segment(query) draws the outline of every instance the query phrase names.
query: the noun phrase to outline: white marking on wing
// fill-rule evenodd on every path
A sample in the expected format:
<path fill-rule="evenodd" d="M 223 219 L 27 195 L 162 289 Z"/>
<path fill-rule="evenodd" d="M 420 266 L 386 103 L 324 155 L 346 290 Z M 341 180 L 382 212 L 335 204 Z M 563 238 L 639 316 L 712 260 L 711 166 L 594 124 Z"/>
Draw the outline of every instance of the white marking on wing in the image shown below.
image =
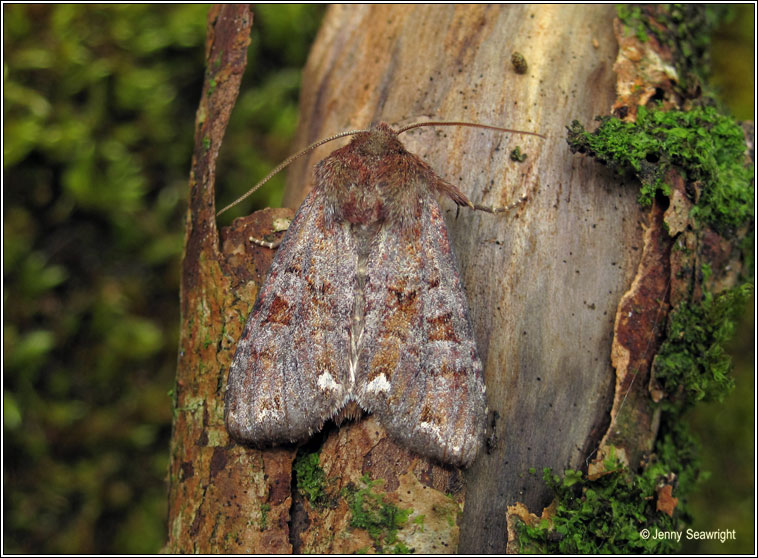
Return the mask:
<path fill-rule="evenodd" d="M 317 384 L 319 388 L 323 391 L 333 391 L 342 393 L 342 386 L 336 382 L 332 375 L 327 371 L 325 371 L 318 377 Z"/>
<path fill-rule="evenodd" d="M 391 386 L 385 375 L 381 373 L 369 383 L 366 387 L 366 392 L 385 392 L 389 391 Z"/>

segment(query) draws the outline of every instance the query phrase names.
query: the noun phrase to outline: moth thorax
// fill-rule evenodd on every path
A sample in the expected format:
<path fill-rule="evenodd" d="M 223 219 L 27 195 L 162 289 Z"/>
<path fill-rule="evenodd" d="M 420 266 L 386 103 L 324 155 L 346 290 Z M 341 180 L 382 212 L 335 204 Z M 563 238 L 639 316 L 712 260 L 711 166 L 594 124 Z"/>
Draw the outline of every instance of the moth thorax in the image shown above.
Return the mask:
<path fill-rule="evenodd" d="M 339 214 L 345 220 L 354 225 L 366 225 L 383 222 L 386 217 L 386 204 L 377 186 L 369 183 L 361 184 L 348 184 L 338 191 L 335 196 Z"/>

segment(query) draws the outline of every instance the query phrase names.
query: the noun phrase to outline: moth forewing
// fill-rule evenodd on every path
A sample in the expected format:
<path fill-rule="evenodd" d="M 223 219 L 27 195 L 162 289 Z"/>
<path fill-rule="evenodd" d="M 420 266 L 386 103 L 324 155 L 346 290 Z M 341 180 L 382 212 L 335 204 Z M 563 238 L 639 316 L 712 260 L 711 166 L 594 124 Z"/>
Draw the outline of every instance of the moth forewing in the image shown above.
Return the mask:
<path fill-rule="evenodd" d="M 242 334 L 229 373 L 225 415 L 228 430 L 235 438 L 258 446 L 302 441 L 350 404 L 373 413 L 397 442 L 426 457 L 461 467 L 472 463 L 483 443 L 487 410 L 483 374 L 464 291 L 436 195 L 443 194 L 458 204 L 475 207 L 459 189 L 438 177 L 426 163 L 406 150 L 394 130 L 382 122 L 369 130 L 356 132 L 352 141 L 316 164 L 314 188 L 299 209 L 277 253 Z M 431 123 L 408 126 L 403 131 Z"/>

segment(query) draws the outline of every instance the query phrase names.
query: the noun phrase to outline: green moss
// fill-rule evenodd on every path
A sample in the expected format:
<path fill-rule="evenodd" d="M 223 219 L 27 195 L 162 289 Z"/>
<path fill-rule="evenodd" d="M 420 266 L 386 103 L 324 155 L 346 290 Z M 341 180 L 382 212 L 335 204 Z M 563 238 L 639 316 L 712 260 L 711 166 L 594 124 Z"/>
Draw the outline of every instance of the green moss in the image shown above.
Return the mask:
<path fill-rule="evenodd" d="M 617 16 L 624 26 L 626 33 L 632 32 L 639 37 L 640 35 L 644 35 L 646 41 L 647 37 L 644 25 L 642 22 L 642 12 L 640 7 L 623 4 L 619 4 L 617 7 Z"/>
<path fill-rule="evenodd" d="M 396 538 L 398 529 L 407 523 L 412 510 L 399 508 L 395 504 L 386 501 L 383 495 L 378 493 L 373 490 L 376 485 L 381 484 L 381 480 L 371 481 L 367 474 L 360 479 L 363 487 L 359 488 L 351 484 L 343 489 L 342 494 L 348 503 L 352 516 L 350 522 L 351 527 L 365 529 L 373 541 L 375 549 L 379 552 L 384 552 L 384 545 L 392 545 L 393 553 L 408 553 L 412 550 Z"/>
<path fill-rule="evenodd" d="M 392 554 L 412 554 L 413 550 L 406 545 L 406 544 L 399 540 L 392 548 Z"/>
<path fill-rule="evenodd" d="M 260 505 L 260 530 L 263 531 L 267 529 L 268 525 L 267 519 L 268 513 L 271 509 L 271 504 L 265 503 Z"/>
<path fill-rule="evenodd" d="M 733 335 L 736 319 L 741 313 L 752 292 L 752 285 L 746 283 L 716 295 L 706 291 L 700 303 L 684 302 L 674 309 L 669 319 L 667 335 L 655 359 L 653 370 L 655 378 L 667 394 L 675 394 L 681 390 L 685 405 L 699 400 L 720 401 L 734 388 L 734 381 L 729 374 L 732 367 L 731 359 L 725 350 L 724 345 Z M 709 268 L 704 267 L 704 275 L 709 275 Z"/>
<path fill-rule="evenodd" d="M 524 162 L 527 157 L 527 153 L 522 153 L 519 146 L 515 147 L 510 153 L 510 159 L 515 162 Z"/>
<path fill-rule="evenodd" d="M 706 223 L 723 234 L 749 222 L 754 216 L 752 179 L 755 169 L 745 166 L 745 143 L 743 131 L 734 120 L 719 113 L 711 107 L 696 108 L 689 111 L 651 111 L 639 106 L 636 123 L 624 122 L 614 117 L 602 117 L 600 126 L 591 134 L 576 120 L 569 128 L 567 140 L 572 151 L 586 153 L 622 173 L 633 173 L 642 183 L 639 202 L 649 206 L 657 192 L 669 196 L 669 187 L 665 180 L 666 173 L 672 168 L 680 170 L 688 184 L 702 188 L 691 216 L 701 222 Z"/>
<path fill-rule="evenodd" d="M 673 60 L 678 79 L 675 86 L 679 94 L 685 98 L 694 98 L 703 94 L 710 71 L 710 49 L 712 33 L 720 23 L 730 18 L 733 10 L 726 6 L 674 4 L 658 4 L 640 7 L 625 5 L 617 5 L 617 16 L 624 26 L 627 36 L 633 33 L 642 43 L 649 41 L 651 36 L 673 53 Z"/>
<path fill-rule="evenodd" d="M 296 477 L 297 488 L 300 494 L 304 497 L 315 507 L 325 507 L 328 501 L 326 489 L 326 476 L 324 471 L 320 466 L 320 455 L 317 451 L 313 453 L 303 453 L 298 455 L 293 466 Z"/>
<path fill-rule="evenodd" d="M 680 543 L 674 539 L 653 538 L 656 533 L 681 531 L 687 517 L 687 497 L 698 480 L 699 465 L 696 459 L 694 442 L 682 423 L 677 423 L 667 434 L 661 437 L 647 465 L 640 474 L 631 473 L 612 453 L 604 462 L 605 474 L 591 481 L 579 471 L 567 470 L 562 478 L 545 469 L 544 480 L 555 493 L 557 507 L 551 521 L 545 519 L 533 527 L 521 523 L 519 529 L 519 540 L 521 552 L 602 554 L 660 553 L 677 551 Z M 657 490 L 666 483 L 674 485 L 674 496 L 679 499 L 673 518 L 657 509 Z M 646 539 L 641 533 L 646 529 L 652 535 Z"/>

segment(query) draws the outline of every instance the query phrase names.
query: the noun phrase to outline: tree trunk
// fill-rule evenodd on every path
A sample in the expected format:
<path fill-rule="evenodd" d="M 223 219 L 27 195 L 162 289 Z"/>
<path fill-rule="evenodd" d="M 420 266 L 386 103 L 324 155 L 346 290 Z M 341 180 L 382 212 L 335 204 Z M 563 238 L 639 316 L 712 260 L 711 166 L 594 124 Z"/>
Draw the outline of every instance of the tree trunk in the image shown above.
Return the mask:
<path fill-rule="evenodd" d="M 443 206 L 468 297 L 476 335 L 485 369 L 489 409 L 493 411 L 491 445 L 465 474 L 465 505 L 460 526 L 460 552 L 502 552 L 506 549 L 506 507 L 519 501 L 536 510 L 550 502 L 540 475 L 527 475 L 529 468 L 581 468 L 607 426 L 615 379 L 609 356 L 617 301 L 630 284 L 642 250 L 640 215 L 633 188 L 622 188 L 618 179 L 570 153 L 565 142 L 565 125 L 575 118 L 588 123 L 596 114 L 607 114 L 615 98 L 613 66 L 617 48 L 612 29 L 613 6 L 448 6 L 335 6 L 329 11 L 303 74 L 299 146 L 344 129 L 364 128 L 378 119 L 398 126 L 422 120 L 462 120 L 539 132 L 548 139 L 448 127 L 401 136 L 405 145 L 477 203 L 504 207 L 526 195 L 529 199 L 510 214 L 496 215 L 457 209 L 451 202 Z M 336 147 L 329 144 L 290 170 L 285 205 L 297 206 L 311 186 L 313 164 Z M 529 70 L 518 74 L 510 60 L 514 51 L 523 54 Z M 508 156 L 516 146 L 528 155 L 524 162 L 515 162 Z M 412 469 L 403 462 L 390 475 L 396 478 Z"/>
<path fill-rule="evenodd" d="M 540 511 L 552 498 L 534 469 L 585 469 L 610 431 L 622 395 L 630 394 L 629 410 L 643 409 L 629 428 L 639 445 L 623 433 L 612 440 L 619 446 L 629 442 L 631 460 L 655 435 L 657 424 L 644 393 L 633 392 L 626 372 L 633 366 L 649 369 L 666 311 L 669 239 L 663 232 L 663 209 L 656 204 L 646 213 L 636 202 L 636 189 L 592 161 L 572 155 L 566 143 L 566 125 L 575 119 L 587 123 L 599 114 L 608 114 L 616 100 L 614 13 L 613 6 L 523 5 L 497 6 L 339 5 L 330 7 L 304 72 L 297 148 L 342 130 L 364 128 L 380 120 L 398 127 L 419 121 L 467 121 L 543 133 L 547 139 L 466 128 L 424 128 L 401 136 L 402 143 L 477 204 L 503 207 L 525 198 L 513 211 L 495 215 L 442 204 L 468 300 L 485 375 L 490 413 L 487 448 L 466 472 L 432 463 L 395 444 L 371 416 L 330 428 L 299 452 L 291 447 L 261 451 L 242 446 L 229 439 L 223 424 L 223 396 L 233 350 L 273 254 L 246 241 L 271 232 L 274 218 L 293 215 L 289 210 L 267 210 L 236 221 L 223 235 L 220 252 L 213 214 L 214 160 L 242 70 L 228 63 L 244 63 L 246 9 L 241 6 L 214 8 L 215 37 L 226 37 L 223 47 L 209 37 L 209 73 L 199 112 L 182 290 L 182 328 L 170 476 L 170 532 L 167 550 L 174 552 L 354 552 L 364 550 L 483 553 L 506 551 L 508 507 L 518 502 Z M 313 185 L 312 165 L 340 146 L 335 141 L 290 165 L 285 205 L 296 207 Z M 628 305 L 640 314 L 636 321 L 617 322 Z M 515 147 L 528 156 L 521 162 L 509 157 Z M 522 55 L 528 69 L 511 60 L 514 52 Z M 223 35 L 220 26 L 226 21 L 235 23 Z M 633 341 L 619 333 L 636 331 Z M 641 282 L 651 287 L 639 295 Z"/>

